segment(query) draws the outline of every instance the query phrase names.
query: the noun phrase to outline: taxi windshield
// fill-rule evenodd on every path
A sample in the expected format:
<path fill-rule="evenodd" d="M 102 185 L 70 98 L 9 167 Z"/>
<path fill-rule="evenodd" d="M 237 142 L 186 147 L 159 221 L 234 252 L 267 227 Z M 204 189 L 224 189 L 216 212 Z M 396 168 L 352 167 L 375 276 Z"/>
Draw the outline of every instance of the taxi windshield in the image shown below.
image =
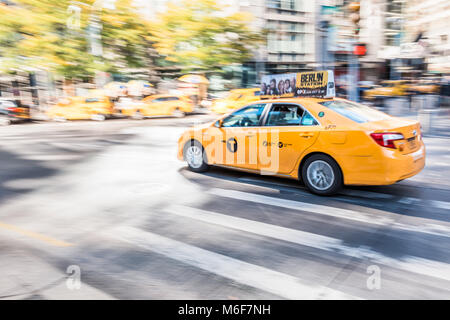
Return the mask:
<path fill-rule="evenodd" d="M 384 120 L 389 118 L 389 116 L 383 113 L 362 104 L 357 103 L 348 101 L 338 100 L 333 100 L 329 101 L 321 102 L 320 104 L 336 112 L 345 117 L 358 123 L 364 123 L 368 122 Z"/>

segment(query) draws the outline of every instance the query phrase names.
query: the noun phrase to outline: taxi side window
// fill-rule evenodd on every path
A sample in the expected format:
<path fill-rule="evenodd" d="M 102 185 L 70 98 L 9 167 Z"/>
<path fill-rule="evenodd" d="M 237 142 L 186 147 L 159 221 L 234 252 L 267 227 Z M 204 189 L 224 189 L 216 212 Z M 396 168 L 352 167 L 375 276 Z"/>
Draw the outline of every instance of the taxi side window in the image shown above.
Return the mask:
<path fill-rule="evenodd" d="M 311 114 L 305 111 L 301 121 L 301 125 L 304 126 L 311 126 L 318 125 L 318 122 L 313 118 Z"/>
<path fill-rule="evenodd" d="M 100 102 L 100 99 L 98 98 L 87 98 L 86 100 L 85 98 L 85 103 L 89 103 Z"/>
<path fill-rule="evenodd" d="M 296 105 L 275 104 L 271 109 L 268 115 L 266 126 L 296 126 L 300 125 L 304 112 L 302 108 Z"/>
<path fill-rule="evenodd" d="M 222 127 L 250 127 L 259 126 L 260 119 L 264 109 L 265 104 L 259 104 L 255 105 L 252 105 L 245 108 L 239 110 L 235 112 L 223 120 Z"/>

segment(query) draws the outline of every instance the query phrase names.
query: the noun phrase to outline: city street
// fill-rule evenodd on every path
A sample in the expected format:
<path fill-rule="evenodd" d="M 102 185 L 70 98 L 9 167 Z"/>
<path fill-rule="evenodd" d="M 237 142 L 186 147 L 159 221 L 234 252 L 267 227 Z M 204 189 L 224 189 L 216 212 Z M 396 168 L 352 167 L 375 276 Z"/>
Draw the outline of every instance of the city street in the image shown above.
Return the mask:
<path fill-rule="evenodd" d="M 204 174 L 194 173 L 176 158 L 178 136 L 188 127 L 212 119 L 211 115 L 196 115 L 180 119 L 164 118 L 159 119 L 31 123 L 0 128 L 0 299 L 368 299 L 448 299 L 450 295 L 450 151 L 448 138 L 434 136 L 424 137 L 427 148 L 427 165 L 419 175 L 391 186 L 375 187 L 347 187 L 338 196 L 320 197 L 312 194 L 296 181 L 215 168 Z M 81 286 L 77 288 L 73 270 L 80 270 Z"/>

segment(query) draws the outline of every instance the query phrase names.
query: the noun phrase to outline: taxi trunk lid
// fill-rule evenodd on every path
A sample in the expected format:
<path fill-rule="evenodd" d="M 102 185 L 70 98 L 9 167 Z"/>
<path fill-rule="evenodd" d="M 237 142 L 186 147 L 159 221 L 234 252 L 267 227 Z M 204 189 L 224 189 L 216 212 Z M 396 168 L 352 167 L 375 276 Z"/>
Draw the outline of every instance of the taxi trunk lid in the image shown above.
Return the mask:
<path fill-rule="evenodd" d="M 419 122 L 415 120 L 404 119 L 392 117 L 389 119 L 380 121 L 370 122 L 362 124 L 365 130 L 371 133 L 399 133 L 403 135 L 404 139 L 394 141 L 396 147 L 400 152 L 404 154 L 408 154 L 417 151 L 420 147 L 421 131 Z"/>

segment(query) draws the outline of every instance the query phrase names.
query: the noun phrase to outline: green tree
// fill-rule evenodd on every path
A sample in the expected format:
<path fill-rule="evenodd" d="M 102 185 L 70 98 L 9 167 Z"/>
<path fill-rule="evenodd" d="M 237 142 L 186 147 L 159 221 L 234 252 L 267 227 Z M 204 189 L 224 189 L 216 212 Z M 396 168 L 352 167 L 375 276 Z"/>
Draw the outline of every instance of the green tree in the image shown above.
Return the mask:
<path fill-rule="evenodd" d="M 43 68 L 69 78 L 85 78 L 93 75 L 97 70 L 114 72 L 122 68 L 144 66 L 147 58 L 146 49 L 148 42 L 145 37 L 146 31 L 143 20 L 132 5 L 132 0 L 116 0 L 114 9 L 101 6 L 101 1 L 87 0 L 80 2 L 69 0 L 14 0 L 14 4 L 0 6 L 0 71 L 7 71 L 29 67 Z M 94 56 L 91 52 L 91 37 L 95 23 L 103 28 L 98 29 L 101 36 L 101 44 L 104 52 L 99 56 Z"/>
<path fill-rule="evenodd" d="M 180 0 L 170 2 L 166 11 L 156 17 L 155 21 L 148 23 L 150 34 L 149 39 L 160 55 L 164 56 L 166 60 L 182 67 L 187 71 L 218 71 L 223 67 L 231 64 L 244 62 L 251 58 L 253 50 L 259 46 L 264 38 L 264 34 L 252 30 L 249 26 L 253 16 L 249 14 L 240 12 L 229 14 L 225 14 L 225 7 L 218 4 L 216 0 Z"/>

